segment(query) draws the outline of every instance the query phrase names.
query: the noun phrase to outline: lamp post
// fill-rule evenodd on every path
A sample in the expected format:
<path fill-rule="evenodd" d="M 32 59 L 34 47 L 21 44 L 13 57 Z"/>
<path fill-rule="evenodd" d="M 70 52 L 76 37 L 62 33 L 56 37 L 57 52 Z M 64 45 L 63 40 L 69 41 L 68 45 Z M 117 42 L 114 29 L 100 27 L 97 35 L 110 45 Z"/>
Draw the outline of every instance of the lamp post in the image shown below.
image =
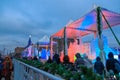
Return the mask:
<path fill-rule="evenodd" d="M 67 34 L 66 29 L 66 25 L 64 28 L 64 55 L 68 55 L 68 50 L 67 41 L 67 37 L 66 32 Z"/>
<path fill-rule="evenodd" d="M 37 46 L 38 54 L 38 59 L 39 57 L 39 42 L 37 42 Z"/>

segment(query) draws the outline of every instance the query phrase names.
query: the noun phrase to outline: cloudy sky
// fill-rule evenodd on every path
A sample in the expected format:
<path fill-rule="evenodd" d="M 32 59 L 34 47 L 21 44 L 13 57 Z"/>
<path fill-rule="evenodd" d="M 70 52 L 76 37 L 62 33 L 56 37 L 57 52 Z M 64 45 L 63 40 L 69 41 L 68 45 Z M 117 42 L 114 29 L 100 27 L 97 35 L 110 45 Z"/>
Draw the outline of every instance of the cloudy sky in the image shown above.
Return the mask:
<path fill-rule="evenodd" d="M 92 10 L 94 5 L 100 6 L 106 8 L 115 12 L 120 13 L 120 8 L 119 3 L 120 5 L 120 0 L 0 0 L 0 50 L 4 49 L 5 48 L 9 50 L 13 50 L 14 47 L 19 46 L 23 46 L 27 45 L 27 43 L 29 35 L 32 35 L 32 39 L 33 43 L 37 42 L 40 39 L 45 35 L 49 36 L 53 34 L 59 30 L 67 24 L 70 20 L 74 20 L 78 19 L 87 13 L 91 10 Z M 120 26 L 118 26 L 113 28 L 116 33 L 120 31 Z M 107 34 L 109 35 L 112 34 L 108 32 L 110 32 L 109 30 L 104 32 L 107 36 Z M 118 35 L 117 35 L 119 39 L 120 39 L 120 36 Z M 113 40 L 113 38 L 109 38 L 112 40 Z M 110 43 L 113 44 L 115 43 Z"/>

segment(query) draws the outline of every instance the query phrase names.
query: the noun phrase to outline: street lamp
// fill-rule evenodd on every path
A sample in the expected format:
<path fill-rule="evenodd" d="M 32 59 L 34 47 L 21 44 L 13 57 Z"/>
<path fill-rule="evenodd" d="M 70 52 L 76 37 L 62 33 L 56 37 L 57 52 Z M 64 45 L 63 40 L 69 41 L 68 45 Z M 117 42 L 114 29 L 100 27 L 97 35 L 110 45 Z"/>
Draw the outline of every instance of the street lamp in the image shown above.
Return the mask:
<path fill-rule="evenodd" d="M 37 44 L 38 56 L 39 59 L 39 42 L 38 40 Z"/>

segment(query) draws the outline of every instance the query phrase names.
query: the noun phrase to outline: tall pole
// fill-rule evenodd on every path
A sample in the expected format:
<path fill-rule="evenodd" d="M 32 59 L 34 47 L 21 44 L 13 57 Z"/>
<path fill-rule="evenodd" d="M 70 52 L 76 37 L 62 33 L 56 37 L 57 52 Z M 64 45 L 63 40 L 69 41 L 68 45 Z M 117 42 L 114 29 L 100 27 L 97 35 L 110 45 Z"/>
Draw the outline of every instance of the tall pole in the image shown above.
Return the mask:
<path fill-rule="evenodd" d="M 67 41 L 66 28 L 65 26 L 64 28 L 64 54 L 67 55 L 68 55 L 68 50 Z"/>
<path fill-rule="evenodd" d="M 37 44 L 38 56 L 39 59 L 39 42 L 38 40 Z"/>
<path fill-rule="evenodd" d="M 97 22 L 98 36 L 98 45 L 100 49 L 100 57 L 105 67 L 106 63 L 106 56 L 104 50 L 104 44 L 102 38 L 102 27 L 103 29 L 102 24 L 102 16 L 100 12 L 101 11 L 100 7 L 97 7 Z M 104 80 L 104 74 L 103 76 L 103 80 Z M 106 68 L 105 69 L 106 71 Z"/>
<path fill-rule="evenodd" d="M 104 44 L 102 38 L 101 34 L 102 36 L 102 18 L 101 20 L 102 16 L 100 12 L 101 10 L 99 6 L 97 9 L 97 21 L 98 35 L 98 45 L 100 49 L 100 56 L 103 63 L 105 65 L 106 60 L 106 56 L 104 50 Z"/>
<path fill-rule="evenodd" d="M 50 37 L 50 56 L 51 60 L 53 56 L 53 39 L 54 38 Z"/>

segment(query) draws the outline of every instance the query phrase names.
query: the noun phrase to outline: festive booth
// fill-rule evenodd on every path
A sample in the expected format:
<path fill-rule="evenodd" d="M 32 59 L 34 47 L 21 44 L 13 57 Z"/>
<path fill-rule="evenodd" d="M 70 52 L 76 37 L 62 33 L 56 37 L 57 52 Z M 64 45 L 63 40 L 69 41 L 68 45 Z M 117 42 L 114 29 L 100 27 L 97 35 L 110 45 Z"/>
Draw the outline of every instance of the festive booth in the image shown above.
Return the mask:
<path fill-rule="evenodd" d="M 32 43 L 31 36 L 29 36 L 29 38 L 27 46 L 26 46 L 24 51 L 22 53 L 22 57 L 25 58 L 31 58 L 35 57 L 47 60 L 50 55 L 50 44 L 49 37 L 45 35 L 44 37 L 39 40 L 39 41 L 34 44 Z M 54 41 L 53 45 L 56 44 Z"/>
<path fill-rule="evenodd" d="M 50 55 L 50 44 L 49 37 L 46 35 L 42 38 L 36 43 L 38 51 L 39 57 L 41 57 L 41 59 L 48 59 L 48 58 Z"/>
<path fill-rule="evenodd" d="M 29 57 L 33 57 L 37 55 L 35 52 L 35 48 L 36 50 L 34 43 L 33 45 L 31 38 L 31 34 L 29 37 L 27 46 L 26 46 L 24 51 L 22 51 L 22 57 L 26 57 L 25 58 Z"/>
<path fill-rule="evenodd" d="M 55 41 L 59 44 L 57 46 L 59 50 L 58 49 L 58 53 L 63 57 L 63 55 L 68 55 L 70 57 L 70 61 L 73 62 L 74 62 L 74 55 L 79 52 L 79 53 L 84 54 L 84 53 L 87 54 L 90 59 L 95 59 L 95 57 L 99 55 L 102 59 L 104 63 L 105 60 L 106 58 L 105 54 L 106 56 L 104 44 L 104 40 L 103 40 L 104 38 L 102 32 L 102 30 L 109 28 L 110 28 L 110 29 L 113 34 L 113 35 L 120 46 L 120 43 L 111 27 L 113 27 L 120 24 L 120 14 L 113 12 L 104 8 L 102 8 L 98 7 L 94 9 L 84 16 L 77 20 L 67 25 L 59 31 L 52 35 L 51 36 L 51 53 L 53 53 L 54 52 L 52 44 L 53 41 Z M 93 52 L 92 54 L 91 49 L 91 42 L 89 43 L 83 43 L 81 38 L 85 36 L 89 34 L 94 34 L 94 38 L 96 39 L 99 50 L 97 53 L 97 48 L 94 54 Z M 53 56 L 53 54 L 50 55 Z"/>
<path fill-rule="evenodd" d="M 48 36 L 46 35 L 44 36 L 42 37 L 44 38 L 42 38 L 35 44 L 37 49 L 37 53 L 40 58 L 43 59 L 47 60 L 50 55 L 50 40 Z M 55 44 L 57 43 L 53 43 L 53 45 Z"/>

